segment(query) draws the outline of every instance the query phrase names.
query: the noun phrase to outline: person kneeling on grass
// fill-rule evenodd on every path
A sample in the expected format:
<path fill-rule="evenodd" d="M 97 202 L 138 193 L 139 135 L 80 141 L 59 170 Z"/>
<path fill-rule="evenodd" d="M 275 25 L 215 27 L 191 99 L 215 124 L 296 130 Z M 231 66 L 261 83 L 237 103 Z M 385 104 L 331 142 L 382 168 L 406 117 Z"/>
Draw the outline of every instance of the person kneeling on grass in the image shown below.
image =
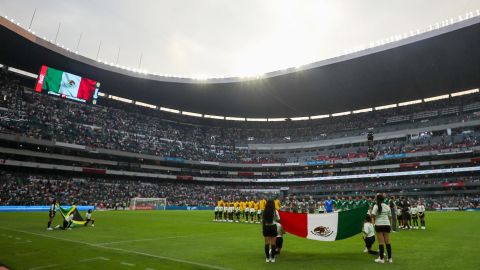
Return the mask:
<path fill-rule="evenodd" d="M 94 225 L 95 219 L 94 219 L 91 217 L 92 213 L 92 209 L 89 209 L 87 212 L 86 217 L 86 221 L 84 225 L 85 226 L 87 226 L 89 222 L 91 222 L 91 226 L 94 227 Z"/>
<path fill-rule="evenodd" d="M 363 238 L 365 243 L 365 247 L 364 252 L 366 253 L 368 252 L 369 254 L 378 255 L 378 251 L 374 251 L 371 249 L 375 241 L 375 232 L 373 224 L 371 222 L 371 218 L 368 214 L 365 218 L 364 224 L 362 232 L 363 234 Z"/>
<path fill-rule="evenodd" d="M 71 229 L 70 226 L 72 225 L 73 217 L 74 217 L 73 213 L 71 214 L 64 219 L 63 224 L 62 226 L 58 225 L 54 228 L 56 229 L 60 229 L 64 230 Z"/>
<path fill-rule="evenodd" d="M 279 223 L 276 224 L 277 228 L 277 234 L 275 244 L 276 242 L 276 247 L 275 251 L 276 255 L 280 254 L 281 250 L 283 246 L 283 235 L 285 234 L 285 230 L 284 230 L 282 225 Z"/>

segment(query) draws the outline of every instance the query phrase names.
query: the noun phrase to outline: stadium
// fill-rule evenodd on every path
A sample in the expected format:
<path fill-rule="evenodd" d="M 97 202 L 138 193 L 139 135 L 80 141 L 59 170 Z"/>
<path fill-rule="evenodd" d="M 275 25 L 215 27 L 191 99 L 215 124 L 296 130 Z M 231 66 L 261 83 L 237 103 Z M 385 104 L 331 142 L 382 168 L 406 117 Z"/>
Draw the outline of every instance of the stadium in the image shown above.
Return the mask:
<path fill-rule="evenodd" d="M 0 269 L 269 269 L 319 269 L 378 269 L 385 267 L 400 269 L 478 269 L 477 246 L 480 238 L 476 233 L 480 220 L 480 13 L 477 9 L 460 16 L 374 42 L 323 60 L 266 72 L 239 76 L 179 76 L 155 73 L 119 64 L 120 48 L 116 61 L 100 59 L 101 43 L 96 58 L 86 56 L 76 49 L 70 49 L 55 40 L 41 36 L 7 15 L 0 16 Z M 372 248 L 366 239 L 376 237 Z"/>

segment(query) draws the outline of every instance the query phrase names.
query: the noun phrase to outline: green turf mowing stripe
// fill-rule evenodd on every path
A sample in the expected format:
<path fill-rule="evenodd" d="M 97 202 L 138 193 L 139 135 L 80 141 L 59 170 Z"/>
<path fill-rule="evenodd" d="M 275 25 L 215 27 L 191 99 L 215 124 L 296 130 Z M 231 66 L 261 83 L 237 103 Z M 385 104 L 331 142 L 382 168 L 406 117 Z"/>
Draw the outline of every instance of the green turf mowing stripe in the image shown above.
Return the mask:
<path fill-rule="evenodd" d="M 128 240 L 117 241 L 101 243 L 96 243 L 95 245 L 103 246 L 110 245 L 128 243 L 151 241 L 167 239 L 189 238 L 195 237 L 196 238 L 205 236 L 216 235 L 227 233 L 231 233 L 231 231 L 218 232 L 214 231 L 216 232 L 197 234 L 180 235 L 174 236 L 167 236 L 163 237 L 151 238 L 138 239 Z M 238 230 L 237 232 L 244 232 L 252 230 L 251 226 L 250 228 L 242 230 Z M 254 229 L 258 230 L 259 229 L 255 227 Z"/>
<path fill-rule="evenodd" d="M 211 269 L 226 270 L 231 270 L 233 269 L 212 265 L 191 261 L 175 258 L 158 255 L 151 254 L 132 250 L 102 246 L 85 242 L 61 238 L 42 234 L 36 233 L 20 230 L 3 227 L 0 227 L 0 229 L 33 235 L 48 238 L 63 241 L 79 244 L 86 245 L 97 248 L 111 250 L 140 255 L 148 257 L 180 263 L 193 265 Z"/>

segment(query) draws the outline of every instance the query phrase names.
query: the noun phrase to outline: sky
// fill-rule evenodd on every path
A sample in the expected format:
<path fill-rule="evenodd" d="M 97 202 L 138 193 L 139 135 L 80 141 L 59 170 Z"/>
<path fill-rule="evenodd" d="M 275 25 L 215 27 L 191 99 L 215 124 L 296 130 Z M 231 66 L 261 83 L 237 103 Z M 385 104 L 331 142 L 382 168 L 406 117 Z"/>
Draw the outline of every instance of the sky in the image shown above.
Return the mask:
<path fill-rule="evenodd" d="M 263 73 L 314 62 L 333 57 L 353 48 L 367 45 L 371 42 L 422 28 L 450 18 L 464 17 L 466 12 L 480 10 L 480 0 L 298 0 L 294 1 L 276 0 L 84 0 L 0 0 L 0 15 L 12 18 L 27 29 L 35 9 L 36 13 L 31 28 L 39 36 L 54 40 L 60 23 L 61 24 L 57 42 L 74 50 L 81 36 L 78 53 L 96 60 L 100 42 L 101 47 L 98 59 L 116 63 L 118 54 L 118 64 L 157 73 L 189 77 L 232 77 Z"/>

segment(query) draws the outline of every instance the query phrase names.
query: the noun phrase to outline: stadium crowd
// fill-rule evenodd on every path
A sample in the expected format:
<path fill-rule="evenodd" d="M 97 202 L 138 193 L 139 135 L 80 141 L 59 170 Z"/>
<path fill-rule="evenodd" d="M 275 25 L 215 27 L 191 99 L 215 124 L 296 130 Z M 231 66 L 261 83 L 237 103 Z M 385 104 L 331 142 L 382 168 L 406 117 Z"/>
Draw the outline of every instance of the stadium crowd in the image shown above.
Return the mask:
<path fill-rule="evenodd" d="M 130 199 L 135 197 L 158 198 L 167 198 L 167 205 L 184 206 L 214 206 L 217 199 L 221 197 L 226 201 L 233 201 L 243 199 L 267 198 L 279 196 L 279 186 L 252 184 L 230 185 L 160 182 L 152 182 L 136 180 L 115 180 L 99 178 L 75 177 L 56 175 L 33 175 L 25 173 L 18 173 L 0 172 L 0 205 L 46 205 L 53 199 L 68 204 L 95 205 L 100 208 L 111 208 L 128 206 Z M 463 185 L 480 182 L 478 177 L 464 177 L 452 179 L 409 180 L 397 181 L 368 181 L 360 183 L 349 182 L 329 183 L 319 183 L 290 187 L 291 199 L 300 201 L 308 198 L 313 195 L 319 200 L 315 195 L 321 192 L 328 191 L 328 195 L 348 198 L 341 191 L 356 191 L 347 195 L 351 197 L 372 196 L 372 190 L 379 191 L 388 191 L 384 188 L 400 187 L 431 186 L 443 187 L 446 191 L 459 183 Z M 479 207 L 480 199 L 479 195 L 447 195 L 439 196 L 438 191 L 436 196 L 421 195 L 428 209 L 451 207 Z M 304 193 L 305 190 L 310 190 L 309 194 Z"/>
<path fill-rule="evenodd" d="M 74 178 L 65 176 L 53 175 L 46 176 L 23 174 L 13 174 L 2 172 L 0 176 L 0 205 L 47 205 L 53 199 L 66 204 L 96 205 L 101 208 L 112 208 L 129 204 L 130 200 L 135 197 L 154 198 L 167 198 L 167 205 L 184 206 L 212 206 L 217 197 L 229 199 L 236 197 L 271 196 L 267 194 L 245 186 L 234 188 L 222 185 L 188 184 L 183 184 L 167 182 L 149 182 L 126 180 L 119 181 L 95 178 Z"/>
<path fill-rule="evenodd" d="M 423 178 L 419 178 L 403 180 L 386 180 L 364 181 L 357 181 L 334 183 L 315 183 L 291 187 L 291 190 L 296 193 L 307 192 L 336 191 L 356 191 L 357 193 L 362 192 L 367 192 L 370 190 L 382 190 L 389 189 L 394 190 L 419 187 L 433 187 L 438 186 L 451 187 L 468 185 L 469 184 L 476 184 L 480 183 L 480 179 L 477 177 L 452 177 L 454 178 L 429 179 Z M 368 193 L 362 193 L 360 195 L 364 195 Z"/>
<path fill-rule="evenodd" d="M 301 156 L 287 153 L 283 156 L 258 154 L 248 150 L 246 143 L 251 137 L 257 143 L 309 141 L 342 136 L 364 134 L 366 129 L 371 126 L 388 129 L 411 128 L 429 124 L 428 121 L 412 121 L 395 125 L 386 124 L 388 117 L 399 114 L 410 114 L 425 110 L 433 110 L 470 103 L 480 100 L 478 95 L 454 98 L 412 106 L 400 107 L 393 110 L 378 111 L 367 114 L 358 114 L 332 119 L 323 119 L 305 123 L 296 122 L 268 123 L 263 126 L 249 122 L 232 124 L 227 121 L 217 121 L 211 126 L 194 122 L 194 119 L 171 115 L 155 110 L 103 98 L 99 99 L 99 105 L 93 106 L 61 99 L 52 96 L 38 94 L 24 88 L 5 73 L 0 73 L 0 80 L 0 129 L 0 133 L 20 134 L 31 137 L 82 145 L 95 148 L 103 148 L 168 157 L 176 157 L 189 160 L 197 160 L 248 163 L 294 162 L 298 161 L 339 158 L 365 157 L 366 147 L 320 151 Z M 440 134 L 402 140 L 387 141 L 377 146 L 377 154 L 382 155 L 437 150 L 448 150 L 479 145 L 479 132 L 452 135 Z M 430 124 L 436 121 L 463 121 L 477 116 L 475 114 L 457 113 L 453 116 L 446 116 L 439 119 L 432 119 Z"/>

